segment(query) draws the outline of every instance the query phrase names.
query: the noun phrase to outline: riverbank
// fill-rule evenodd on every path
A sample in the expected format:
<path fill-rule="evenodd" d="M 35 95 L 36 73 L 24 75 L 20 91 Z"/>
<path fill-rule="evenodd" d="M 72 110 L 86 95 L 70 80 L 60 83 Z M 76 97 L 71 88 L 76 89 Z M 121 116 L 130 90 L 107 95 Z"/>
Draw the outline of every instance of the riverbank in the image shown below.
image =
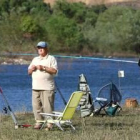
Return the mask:
<path fill-rule="evenodd" d="M 30 64 L 30 63 L 33 58 L 33 56 L 34 58 L 36 54 L 32 55 L 19 55 L 21 54 L 17 55 L 10 55 L 12 54 L 8 55 L 9 54 L 5 55 L 0 55 L 0 64 L 3 65 L 26 65 Z"/>
<path fill-rule="evenodd" d="M 5 55 L 0 54 L 0 64 L 3 65 L 26 65 L 30 64 L 31 60 L 36 56 L 38 55 L 36 54 L 3 54 Z M 66 56 L 72 57 L 71 58 L 76 56 L 77 57 L 89 57 L 93 58 L 91 57 L 102 58 L 109 58 L 111 59 L 116 58 L 114 59 L 119 58 L 134 58 L 138 59 L 139 57 L 138 55 L 134 54 L 123 54 L 119 53 L 121 54 L 116 53 L 112 55 L 104 55 L 99 53 L 99 54 L 88 55 L 80 54 L 58 54 L 53 56 L 62 57 L 62 58 Z"/>
<path fill-rule="evenodd" d="M 3 65 L 28 65 L 31 61 L 23 59 L 24 58 L 1 58 L 0 56 L 0 64 Z"/>

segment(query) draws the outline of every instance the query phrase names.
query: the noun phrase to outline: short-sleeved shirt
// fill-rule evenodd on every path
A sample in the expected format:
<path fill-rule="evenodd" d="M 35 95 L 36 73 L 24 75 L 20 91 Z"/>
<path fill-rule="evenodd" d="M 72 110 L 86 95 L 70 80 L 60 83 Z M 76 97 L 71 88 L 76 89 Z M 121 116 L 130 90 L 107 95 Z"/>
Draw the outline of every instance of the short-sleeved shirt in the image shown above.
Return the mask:
<path fill-rule="evenodd" d="M 51 74 L 48 73 L 44 71 L 36 70 L 37 71 L 33 71 L 32 76 L 32 89 L 37 90 L 53 90 L 55 89 L 54 78 L 55 75 Z M 55 58 L 56 57 L 50 56 L 52 55 L 47 55 L 44 57 L 39 56 L 34 58 L 28 68 L 29 70 L 33 64 L 34 65 L 37 66 L 37 65 L 41 65 L 53 68 L 57 70 L 58 72 L 57 62 Z"/>

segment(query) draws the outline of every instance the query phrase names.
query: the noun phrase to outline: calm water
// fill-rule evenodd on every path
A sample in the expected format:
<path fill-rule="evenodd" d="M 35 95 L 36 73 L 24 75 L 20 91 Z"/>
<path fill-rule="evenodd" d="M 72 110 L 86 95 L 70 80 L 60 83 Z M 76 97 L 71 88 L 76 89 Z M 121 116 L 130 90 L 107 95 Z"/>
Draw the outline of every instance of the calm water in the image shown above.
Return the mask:
<path fill-rule="evenodd" d="M 140 102 L 140 69 L 136 63 L 129 63 L 119 62 L 107 61 L 84 59 L 72 59 L 68 58 L 62 59 L 59 58 L 58 61 L 59 69 L 59 73 L 57 77 L 55 78 L 58 87 L 61 92 L 66 100 L 66 102 L 73 91 L 77 90 L 78 85 L 79 81 L 79 75 L 83 73 L 86 77 L 91 90 L 93 99 L 96 97 L 100 88 L 105 85 L 112 81 L 117 85 L 115 86 L 120 87 L 120 88 L 122 95 L 122 104 L 124 104 L 126 98 L 134 97 L 135 98 Z M 5 95 L 12 109 L 16 111 L 21 111 L 25 109 L 25 110 L 30 111 L 32 110 L 31 101 L 31 78 L 27 73 L 27 71 L 28 65 L 0 65 L 0 87 L 2 88 Z M 58 92 L 56 92 L 55 101 L 55 110 L 59 110 L 63 109 L 64 105 L 62 100 Z M 123 78 L 118 78 L 118 70 L 124 70 L 124 73 L 125 77 Z M 1 96 L 0 97 L 0 109 L 4 108 L 4 103 Z"/>

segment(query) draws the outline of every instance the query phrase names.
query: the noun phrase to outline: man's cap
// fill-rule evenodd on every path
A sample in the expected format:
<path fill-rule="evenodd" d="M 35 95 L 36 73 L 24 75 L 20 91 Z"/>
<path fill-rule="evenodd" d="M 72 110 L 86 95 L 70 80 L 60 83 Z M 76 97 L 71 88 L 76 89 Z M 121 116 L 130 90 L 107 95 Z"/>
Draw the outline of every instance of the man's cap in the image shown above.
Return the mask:
<path fill-rule="evenodd" d="M 47 42 L 41 41 L 37 44 L 37 47 L 41 47 L 44 48 L 48 47 L 48 46 Z"/>

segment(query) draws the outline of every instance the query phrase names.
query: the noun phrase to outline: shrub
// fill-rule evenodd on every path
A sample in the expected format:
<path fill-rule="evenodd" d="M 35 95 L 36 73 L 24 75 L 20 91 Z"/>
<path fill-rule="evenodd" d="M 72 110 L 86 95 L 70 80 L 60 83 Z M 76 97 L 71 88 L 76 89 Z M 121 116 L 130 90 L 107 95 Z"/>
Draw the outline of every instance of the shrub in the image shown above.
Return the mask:
<path fill-rule="evenodd" d="M 95 41 L 96 39 L 96 44 L 98 47 L 100 52 L 116 52 L 124 51 L 129 52 L 131 47 L 132 37 L 133 39 L 132 26 L 132 21 L 135 14 L 135 11 L 132 9 L 127 7 L 119 6 L 115 6 L 117 7 L 112 7 L 110 8 L 100 15 L 96 24 L 95 30 L 94 34 L 96 35 Z"/>
<path fill-rule="evenodd" d="M 66 51 L 71 50 L 75 51 L 77 46 L 80 44 L 81 39 L 83 39 L 82 36 L 82 35 L 79 31 L 79 29 L 74 20 L 71 20 L 66 17 L 62 15 L 60 16 L 61 15 L 57 16 L 59 15 L 54 15 L 47 21 L 46 26 L 46 27 L 48 34 L 49 38 L 53 44 L 57 45 L 57 46 L 61 47 L 61 50 Z"/>

